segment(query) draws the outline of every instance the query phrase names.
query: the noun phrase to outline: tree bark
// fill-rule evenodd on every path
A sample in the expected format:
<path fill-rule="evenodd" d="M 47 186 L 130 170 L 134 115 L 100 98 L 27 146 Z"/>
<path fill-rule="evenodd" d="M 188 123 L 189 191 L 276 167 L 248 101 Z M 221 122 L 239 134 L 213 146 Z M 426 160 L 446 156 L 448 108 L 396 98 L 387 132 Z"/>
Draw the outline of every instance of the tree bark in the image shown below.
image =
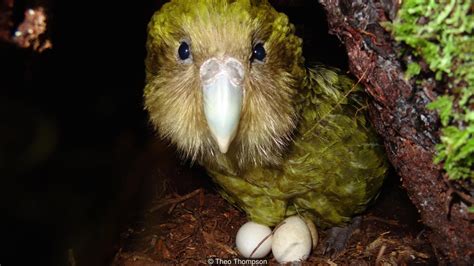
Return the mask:
<path fill-rule="evenodd" d="M 443 264 L 452 263 L 458 265 L 471 264 L 474 260 L 474 229 L 471 215 L 462 201 L 453 199 L 453 188 L 442 172 L 442 167 L 434 164 L 435 146 L 439 138 L 439 124 L 437 114 L 426 109 L 426 104 L 432 101 L 437 95 L 433 87 L 410 84 L 404 77 L 403 61 L 397 57 L 397 45 L 379 22 L 392 20 L 396 16 L 399 0 L 359 0 L 355 1 L 343 0 L 319 0 L 326 11 L 330 33 L 337 35 L 345 45 L 348 54 L 350 71 L 358 78 L 372 97 L 370 105 L 370 117 L 385 145 L 389 159 L 399 175 L 410 198 L 419 211 L 423 222 L 429 229 L 429 238 L 436 251 L 439 262 Z"/>

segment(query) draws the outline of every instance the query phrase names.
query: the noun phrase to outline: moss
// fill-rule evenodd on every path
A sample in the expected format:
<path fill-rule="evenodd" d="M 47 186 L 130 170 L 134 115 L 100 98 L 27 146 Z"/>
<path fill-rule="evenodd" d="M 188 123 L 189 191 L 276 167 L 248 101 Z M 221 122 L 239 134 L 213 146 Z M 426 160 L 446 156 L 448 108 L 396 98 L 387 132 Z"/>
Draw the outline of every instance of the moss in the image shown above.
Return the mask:
<path fill-rule="evenodd" d="M 420 74 L 421 68 L 419 64 L 415 62 L 410 62 L 407 66 L 406 75 L 404 76 L 408 79 L 419 74 Z"/>
<path fill-rule="evenodd" d="M 471 0 L 448 1 L 444 0 L 404 0 L 395 20 L 387 26 L 397 42 L 405 44 L 408 48 L 410 53 L 424 61 L 440 85 L 445 88 L 444 94 L 428 105 L 428 108 L 438 111 L 442 125 L 441 132 L 441 143 L 437 145 L 436 163 L 444 162 L 444 168 L 451 179 L 467 179 L 474 180 L 474 96 L 474 39 L 473 35 L 474 23 L 474 5 Z M 407 65 L 406 78 L 414 77 L 421 79 L 419 75 L 421 68 L 419 64 L 411 63 Z"/>

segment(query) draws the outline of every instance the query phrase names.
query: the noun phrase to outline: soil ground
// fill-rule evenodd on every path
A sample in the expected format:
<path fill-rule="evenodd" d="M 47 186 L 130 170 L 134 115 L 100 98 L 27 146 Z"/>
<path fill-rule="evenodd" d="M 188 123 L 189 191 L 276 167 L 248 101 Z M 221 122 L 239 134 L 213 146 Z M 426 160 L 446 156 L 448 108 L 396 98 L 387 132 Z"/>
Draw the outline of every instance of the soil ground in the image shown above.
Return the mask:
<path fill-rule="evenodd" d="M 168 186 L 167 190 L 157 194 L 154 203 L 136 219 L 135 223 L 124 231 L 121 235 L 120 247 L 111 265 L 133 266 L 167 264 L 194 265 L 198 264 L 207 265 L 210 258 L 230 259 L 241 258 L 235 246 L 235 236 L 241 225 L 248 221 L 245 214 L 229 204 L 215 192 L 213 188 L 199 187 L 187 194 L 179 195 L 174 188 Z M 363 214 L 361 226 L 354 231 L 344 251 L 332 257 L 323 254 L 323 244 L 326 236 L 325 231 L 320 231 L 318 245 L 304 264 L 315 265 L 425 265 L 437 263 L 433 251 L 425 236 L 425 230 L 418 220 L 418 214 L 394 178 L 389 178 L 377 202 Z M 265 259 L 268 264 L 277 264 L 270 253 Z"/>

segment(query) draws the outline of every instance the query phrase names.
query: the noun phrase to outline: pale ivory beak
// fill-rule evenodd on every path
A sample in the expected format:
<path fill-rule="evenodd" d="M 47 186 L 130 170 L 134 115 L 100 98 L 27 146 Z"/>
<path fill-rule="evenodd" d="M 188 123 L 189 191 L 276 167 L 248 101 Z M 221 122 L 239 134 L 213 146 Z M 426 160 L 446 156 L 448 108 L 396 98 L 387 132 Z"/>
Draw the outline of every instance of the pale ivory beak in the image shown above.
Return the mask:
<path fill-rule="evenodd" d="M 210 58 L 201 65 L 200 70 L 200 75 L 202 84 L 204 105 L 204 111 L 208 125 L 214 139 L 217 143 L 221 153 L 226 153 L 237 131 L 242 107 L 243 93 L 242 85 L 244 76 L 244 71 L 243 66 L 239 61 L 234 58 L 223 58 L 225 59 Z"/>

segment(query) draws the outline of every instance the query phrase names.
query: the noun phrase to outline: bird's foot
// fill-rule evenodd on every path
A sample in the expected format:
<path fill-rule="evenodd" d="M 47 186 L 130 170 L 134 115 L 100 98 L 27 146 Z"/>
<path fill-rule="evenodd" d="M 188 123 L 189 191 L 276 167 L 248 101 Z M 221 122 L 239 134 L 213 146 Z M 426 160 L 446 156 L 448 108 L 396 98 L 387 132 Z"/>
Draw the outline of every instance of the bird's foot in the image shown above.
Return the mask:
<path fill-rule="evenodd" d="M 329 256 L 333 257 L 342 251 L 346 246 L 351 235 L 355 229 L 359 228 L 362 220 L 361 216 L 357 216 L 352 219 L 351 223 L 344 227 L 333 227 L 327 230 L 328 235 L 324 244 L 325 246 L 324 250 L 324 254 L 331 255 Z"/>

